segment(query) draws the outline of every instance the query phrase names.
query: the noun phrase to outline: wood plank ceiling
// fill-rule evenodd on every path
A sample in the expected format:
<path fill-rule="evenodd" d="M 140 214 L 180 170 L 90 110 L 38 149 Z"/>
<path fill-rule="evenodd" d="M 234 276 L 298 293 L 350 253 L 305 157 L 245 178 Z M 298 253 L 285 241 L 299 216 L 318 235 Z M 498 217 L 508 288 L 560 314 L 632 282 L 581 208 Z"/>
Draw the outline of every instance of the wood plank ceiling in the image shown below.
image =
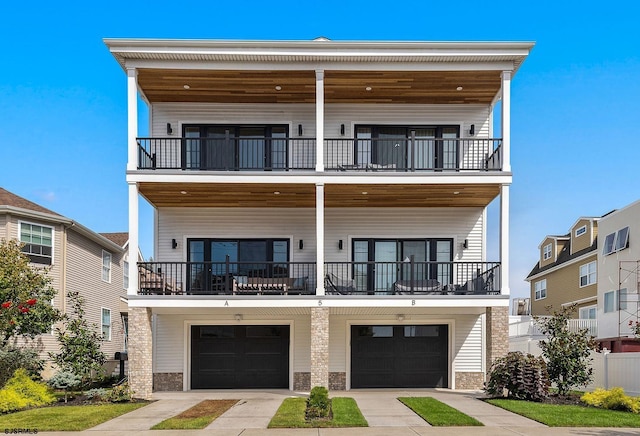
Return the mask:
<path fill-rule="evenodd" d="M 150 102 L 280 103 L 315 103 L 315 71 L 272 71 L 140 69 L 138 73 L 138 84 Z M 325 103 L 372 103 L 455 104 L 476 103 L 489 104 L 499 91 L 501 82 L 499 71 L 430 71 L 426 72 L 406 71 L 325 71 Z"/>
<path fill-rule="evenodd" d="M 315 184 L 224 184 L 157 183 L 139 183 L 140 193 L 152 204 L 157 207 L 246 207 L 311 208 L 315 207 Z M 350 207 L 486 207 L 499 193 L 499 186 L 492 184 L 464 185 L 404 184 L 382 184 L 378 185 L 364 184 L 326 184 L 325 189 L 325 208 Z"/>

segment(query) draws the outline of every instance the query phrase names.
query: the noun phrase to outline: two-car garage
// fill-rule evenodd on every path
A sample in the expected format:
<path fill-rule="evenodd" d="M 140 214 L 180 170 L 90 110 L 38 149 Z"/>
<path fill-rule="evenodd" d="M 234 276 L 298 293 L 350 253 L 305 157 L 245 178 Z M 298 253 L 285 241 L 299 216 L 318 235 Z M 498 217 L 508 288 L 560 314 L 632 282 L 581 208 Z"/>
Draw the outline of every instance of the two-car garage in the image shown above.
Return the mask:
<path fill-rule="evenodd" d="M 290 356 L 290 340 L 291 330 L 289 325 L 191 325 L 191 389 L 239 389 L 254 388 L 258 389 L 289 388 Z M 411 388 L 448 387 L 448 325 L 350 325 L 351 388 Z"/>

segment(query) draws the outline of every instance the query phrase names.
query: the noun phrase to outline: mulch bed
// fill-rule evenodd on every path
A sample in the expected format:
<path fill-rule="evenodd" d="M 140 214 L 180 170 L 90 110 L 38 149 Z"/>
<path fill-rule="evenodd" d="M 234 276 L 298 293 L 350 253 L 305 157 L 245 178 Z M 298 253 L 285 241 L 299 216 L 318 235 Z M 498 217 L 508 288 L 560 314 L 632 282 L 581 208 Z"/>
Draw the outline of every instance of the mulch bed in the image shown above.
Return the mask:
<path fill-rule="evenodd" d="M 239 401 L 231 398 L 230 400 L 205 400 L 199 403 L 176 416 L 174 418 L 184 419 L 188 419 L 214 415 L 219 416 Z"/>

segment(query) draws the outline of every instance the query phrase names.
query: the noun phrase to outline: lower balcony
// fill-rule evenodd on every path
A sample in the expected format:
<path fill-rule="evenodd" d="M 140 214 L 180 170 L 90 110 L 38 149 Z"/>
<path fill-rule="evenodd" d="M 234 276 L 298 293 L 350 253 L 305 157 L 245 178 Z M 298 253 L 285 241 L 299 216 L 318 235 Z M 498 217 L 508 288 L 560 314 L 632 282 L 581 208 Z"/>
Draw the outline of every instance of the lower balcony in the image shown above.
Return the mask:
<path fill-rule="evenodd" d="M 405 295 L 428 296 L 444 295 L 464 297 L 470 295 L 501 295 L 500 262 L 423 262 L 407 259 L 400 262 L 325 262 L 324 267 L 324 286 L 326 295 L 361 296 L 382 296 Z M 275 295 L 300 296 L 316 294 L 316 262 L 233 262 L 229 260 L 223 262 L 138 262 L 139 295 L 226 295 L 230 296 L 257 295 Z"/>

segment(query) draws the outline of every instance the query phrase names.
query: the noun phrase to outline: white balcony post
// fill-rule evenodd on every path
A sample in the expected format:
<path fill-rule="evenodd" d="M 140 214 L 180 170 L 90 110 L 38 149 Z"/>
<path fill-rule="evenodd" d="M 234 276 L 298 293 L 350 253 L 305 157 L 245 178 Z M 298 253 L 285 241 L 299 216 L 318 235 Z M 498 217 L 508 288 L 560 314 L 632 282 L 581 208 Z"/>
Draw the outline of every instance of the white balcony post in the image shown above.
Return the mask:
<path fill-rule="evenodd" d="M 316 172 L 324 172 L 324 70 L 316 70 L 316 146 Z"/>
<path fill-rule="evenodd" d="M 139 236 L 138 225 L 139 227 L 139 209 L 138 188 L 136 182 L 129 182 L 128 186 L 129 214 L 129 286 L 127 292 L 128 295 L 137 295 L 139 283 L 138 282 L 138 258 Z"/>
<path fill-rule="evenodd" d="M 324 184 L 318 183 L 316 186 L 316 295 L 325 295 L 324 280 L 324 239 L 325 235 L 324 220 Z"/>
<path fill-rule="evenodd" d="M 502 119 L 501 123 L 502 129 L 502 167 L 503 171 L 511 171 L 510 158 L 510 95 L 511 71 L 503 71 L 502 76 L 501 90 L 502 98 Z"/>
<path fill-rule="evenodd" d="M 137 71 L 134 67 L 130 69 L 127 69 L 127 94 L 128 116 L 128 134 L 127 132 L 128 155 L 127 170 L 132 171 L 137 169 L 137 143 L 138 125 L 137 90 Z"/>
<path fill-rule="evenodd" d="M 509 193 L 510 185 L 502 185 L 500 192 L 500 250 L 501 272 L 501 295 L 510 295 L 509 272 Z"/>

